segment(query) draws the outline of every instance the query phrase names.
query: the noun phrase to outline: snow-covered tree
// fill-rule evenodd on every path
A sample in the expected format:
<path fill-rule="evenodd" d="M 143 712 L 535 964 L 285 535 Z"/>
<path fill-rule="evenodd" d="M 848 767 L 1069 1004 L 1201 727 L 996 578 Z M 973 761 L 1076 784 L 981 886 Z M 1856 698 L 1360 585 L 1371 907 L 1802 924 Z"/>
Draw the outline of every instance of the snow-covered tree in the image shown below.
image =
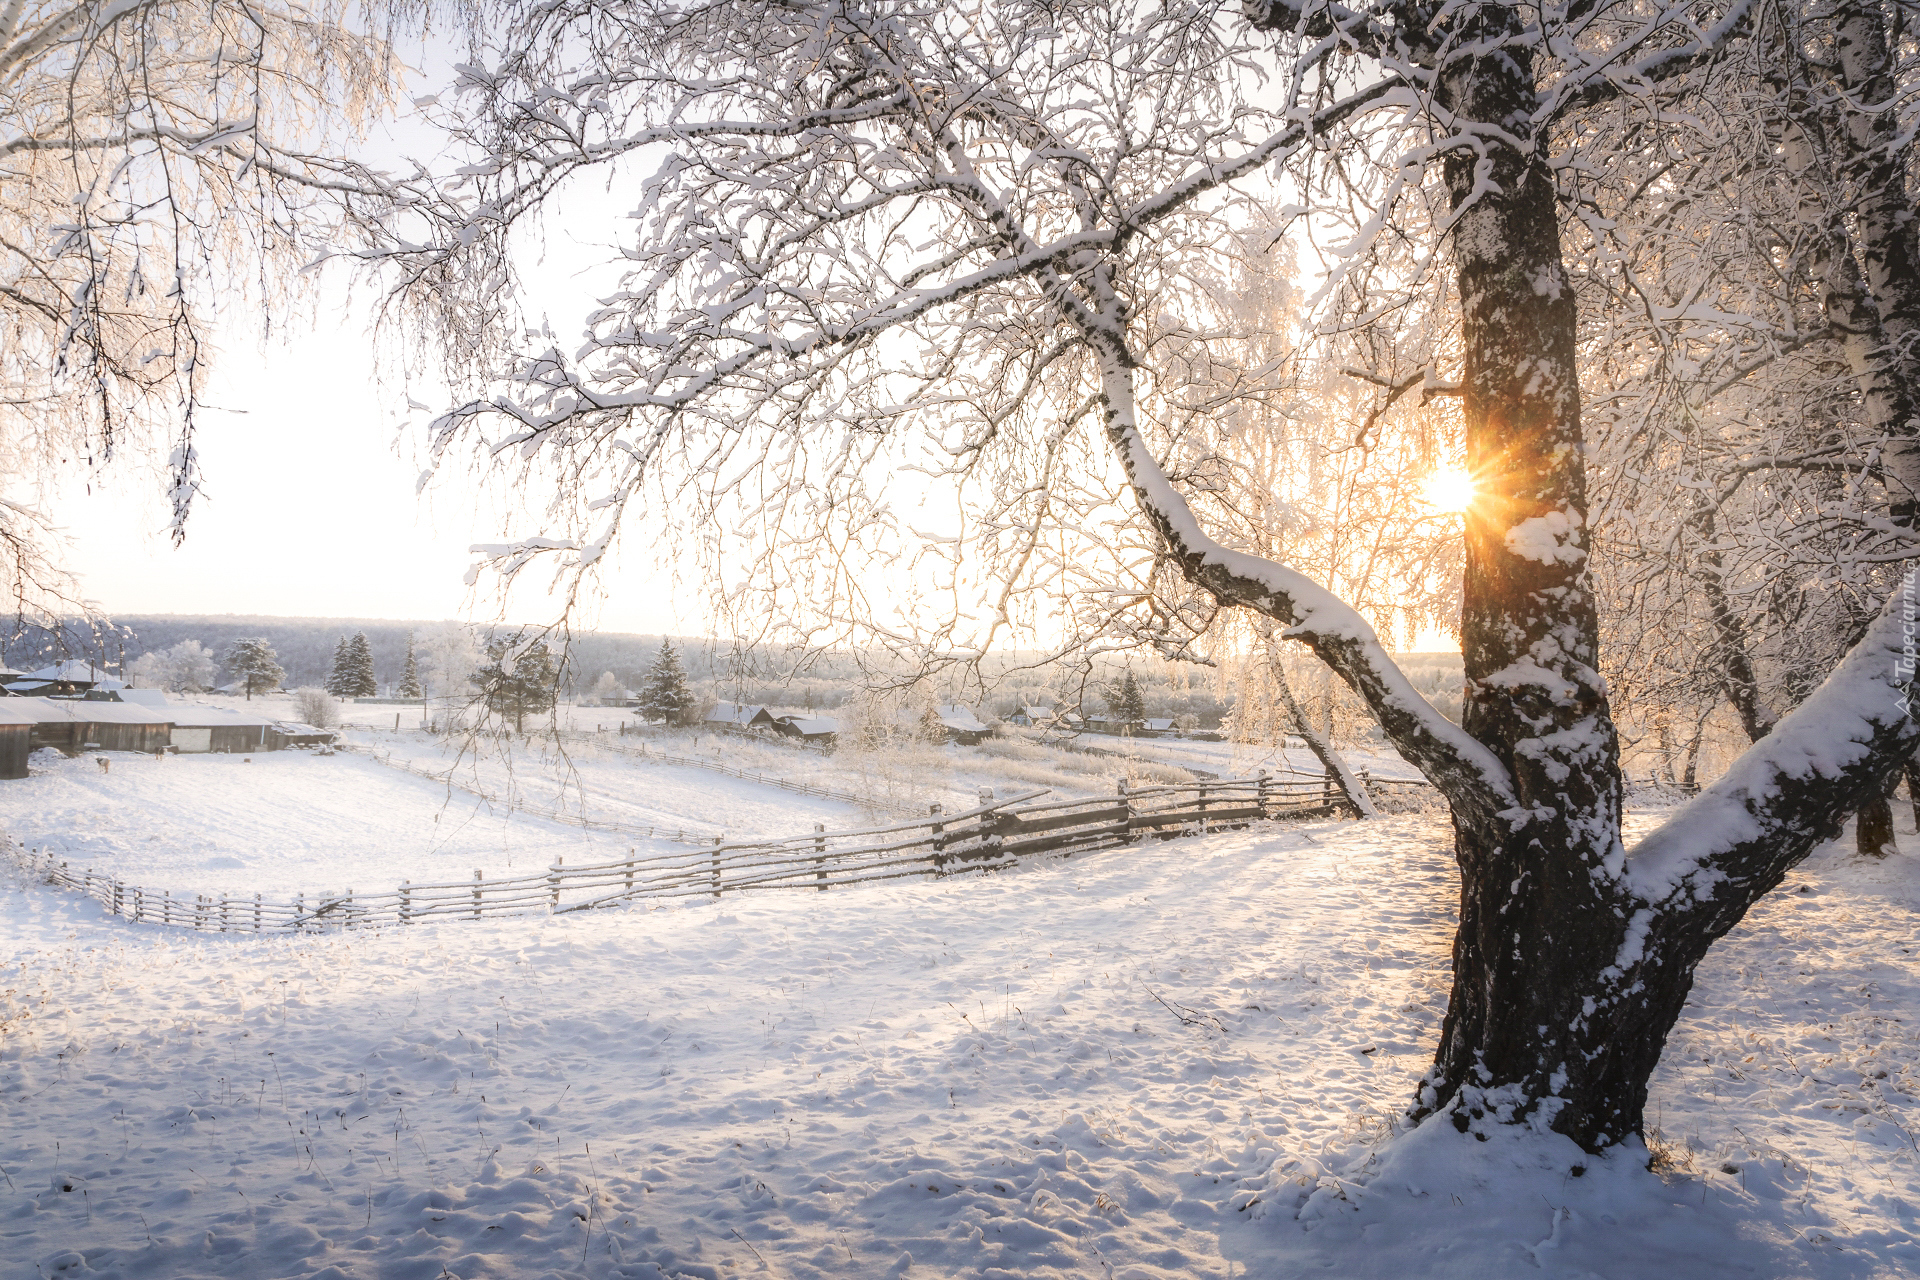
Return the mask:
<path fill-rule="evenodd" d="M 396 690 L 397 696 L 410 699 L 418 699 L 424 696 L 415 649 L 415 636 L 410 630 L 407 637 L 407 647 L 401 677 Z"/>
<path fill-rule="evenodd" d="M 516 732 L 524 732 L 525 716 L 550 711 L 555 705 L 559 681 L 559 670 L 545 640 L 502 639 L 490 641 L 486 648 L 487 662 L 470 676 L 471 683 L 478 687 L 481 700 L 490 712 L 505 719 L 512 719 Z"/>
<path fill-rule="evenodd" d="M 494 364 L 501 378 L 437 424 L 437 457 L 464 442 L 563 490 L 550 509 L 580 513 L 582 527 L 496 547 L 504 576 L 553 555 L 596 564 L 624 521 L 665 495 L 715 517 L 750 508 L 765 591 L 808 621 L 869 618 L 913 653 L 969 654 L 1042 608 L 1051 576 L 1086 588 L 1061 616 L 1200 604 L 1263 615 L 1336 671 L 1450 804 L 1463 891 L 1450 1006 L 1415 1113 L 1446 1112 L 1461 1130 L 1531 1120 L 1598 1150 L 1640 1131 L 1650 1073 L 1707 949 L 1919 746 L 1897 613 L 1881 612 L 1824 683 L 1762 735 L 1726 776 L 1627 848 L 1617 732 L 1602 677 L 1580 384 L 1584 356 L 1559 209 L 1561 186 L 1609 169 L 1607 118 L 1637 112 L 1655 124 L 1702 102 L 1701 77 L 1760 31 L 1748 3 L 1552 6 L 1255 0 L 1245 21 L 1211 3 L 1065 6 L 1034 0 L 694 7 L 653 0 L 610 6 L 563 1 L 516 10 L 495 63 L 461 81 L 471 107 L 460 140 L 487 157 L 411 210 L 440 221 L 434 240 L 394 246 L 451 335 L 498 342 L 513 231 L 584 171 L 662 155 L 624 252 L 632 270 L 568 350 L 542 344 Z M 1191 446 L 1181 416 L 1162 413 L 1174 326 L 1212 316 L 1186 282 L 1276 191 L 1264 185 L 1276 166 L 1327 273 L 1318 325 L 1373 337 L 1382 356 L 1418 355 L 1414 367 L 1360 368 L 1383 396 L 1448 395 L 1477 497 L 1466 513 L 1459 631 L 1469 694 L 1457 726 L 1420 696 L 1361 612 L 1296 566 L 1224 534 L 1208 506 L 1228 457 Z M 961 495 L 946 527 L 926 528 L 920 564 L 950 607 L 945 624 L 912 625 L 862 593 L 865 568 L 898 551 L 899 520 L 869 483 L 908 462 Z M 1880 430 L 1897 432 L 1885 381 L 1867 367 L 1853 388 Z M 1877 461 L 1888 486 L 1920 493 L 1920 459 L 1891 447 Z"/>
<path fill-rule="evenodd" d="M 447 701 L 465 699 L 471 692 L 470 676 L 481 663 L 481 651 L 470 628 L 457 622 L 446 622 L 427 633 L 422 646 L 421 676 L 424 692 L 429 699 Z"/>
<path fill-rule="evenodd" d="M 166 649 L 145 653 L 132 664 L 130 673 L 136 685 L 177 693 L 197 693 L 213 688 L 216 680 L 215 656 L 198 641 L 184 640 Z"/>
<path fill-rule="evenodd" d="M 625 692 L 624 684 L 610 671 L 605 671 L 595 684 L 590 695 L 596 704 L 602 706 L 616 706 L 622 703 Z"/>
<path fill-rule="evenodd" d="M 125 455 L 151 460 L 162 474 L 175 537 L 180 537 L 201 482 L 194 427 L 212 354 L 203 333 L 214 304 L 271 306 L 356 201 L 385 200 L 378 183 L 330 145 L 382 107 L 396 86 L 399 65 L 369 27 L 391 31 L 414 17 L 404 6 L 365 6 L 352 21 L 344 4 L 239 3 L 233 0 L 15 0 L 0 10 L 0 392 L 9 420 L 0 454 L 0 588 L 28 613 L 51 606 L 68 593 L 55 564 L 35 496 L 46 477 L 76 464 L 92 470 Z"/>
<path fill-rule="evenodd" d="M 234 681 L 242 684 L 248 700 L 256 693 L 270 692 L 278 688 L 286 672 L 278 665 L 276 652 L 265 638 L 242 638 L 232 642 L 223 655 L 223 664 Z"/>
<path fill-rule="evenodd" d="M 1123 732 L 1130 733 L 1146 719 L 1144 701 L 1133 672 L 1129 669 L 1119 684 L 1108 688 L 1105 697 L 1113 723 Z"/>
<path fill-rule="evenodd" d="M 646 719 L 674 725 L 690 724 L 696 707 L 696 700 L 688 684 L 684 668 L 670 639 L 663 639 L 659 652 L 647 671 L 639 699 L 640 710 Z"/>
<path fill-rule="evenodd" d="M 342 635 L 337 641 L 326 678 L 323 683 L 324 691 L 337 698 L 352 696 L 349 691 L 352 678 L 348 638 Z"/>
<path fill-rule="evenodd" d="M 345 655 L 345 666 L 342 683 L 345 687 L 345 697 L 373 697 L 379 694 L 369 642 L 364 632 L 357 632 L 346 642 Z"/>

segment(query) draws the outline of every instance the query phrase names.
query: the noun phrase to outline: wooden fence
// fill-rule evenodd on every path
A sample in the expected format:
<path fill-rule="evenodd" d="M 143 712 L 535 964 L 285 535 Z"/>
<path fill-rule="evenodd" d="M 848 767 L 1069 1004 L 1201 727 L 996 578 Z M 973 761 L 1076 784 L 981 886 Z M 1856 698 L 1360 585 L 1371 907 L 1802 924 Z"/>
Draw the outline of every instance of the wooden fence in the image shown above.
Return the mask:
<path fill-rule="evenodd" d="M 1326 814 L 1344 808 L 1330 779 L 1312 775 L 1268 776 L 1120 790 L 1115 795 L 1073 800 L 1043 800 L 1044 790 L 997 800 L 985 790 L 977 807 L 947 815 L 936 804 L 923 819 L 887 826 L 829 833 L 821 823 L 811 833 L 782 839 L 726 843 L 568 866 L 559 858 L 543 873 L 488 879 L 476 868 L 471 881 L 412 883 L 378 893 L 297 894 L 292 900 L 180 894 L 133 885 L 6 842 L 4 846 L 30 873 L 53 885 L 92 896 L 112 913 L 132 920 L 221 932 L 271 932 L 412 923 L 420 920 L 588 910 L 640 899 L 674 899 L 773 889 L 823 890 L 905 877 L 943 876 L 1009 867 L 1030 854 L 1083 852 L 1147 838 L 1240 827 L 1269 818 Z"/>

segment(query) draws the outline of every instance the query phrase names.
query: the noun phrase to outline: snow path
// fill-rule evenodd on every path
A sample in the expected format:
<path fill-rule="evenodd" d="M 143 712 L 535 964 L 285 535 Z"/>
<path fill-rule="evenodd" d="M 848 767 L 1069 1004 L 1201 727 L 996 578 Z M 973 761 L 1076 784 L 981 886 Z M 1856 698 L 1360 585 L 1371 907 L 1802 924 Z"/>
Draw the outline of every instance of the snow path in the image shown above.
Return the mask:
<path fill-rule="evenodd" d="M 1828 854 L 1712 953 L 1656 1083 L 1654 1110 L 1679 1173 L 1662 1180 L 1619 1158 L 1574 1181 L 1563 1141 L 1522 1135 L 1483 1145 L 1427 1128 L 1377 1148 L 1429 1058 L 1445 996 L 1454 886 L 1444 829 L 1423 818 L 1260 828 L 1034 865 L 1003 875 L 605 914 L 283 939 L 192 937 L 100 916 L 94 905 L 28 885 L 0 890 L 0 1110 L 0 1276 L 359 1278 L 854 1276 L 1078 1277 L 1379 1276 L 1901 1276 L 1920 1270 L 1914 1132 L 1920 1119 L 1913 859 L 1864 870 Z M 1338 1171 L 1371 1157 L 1377 1180 L 1363 1191 Z"/>

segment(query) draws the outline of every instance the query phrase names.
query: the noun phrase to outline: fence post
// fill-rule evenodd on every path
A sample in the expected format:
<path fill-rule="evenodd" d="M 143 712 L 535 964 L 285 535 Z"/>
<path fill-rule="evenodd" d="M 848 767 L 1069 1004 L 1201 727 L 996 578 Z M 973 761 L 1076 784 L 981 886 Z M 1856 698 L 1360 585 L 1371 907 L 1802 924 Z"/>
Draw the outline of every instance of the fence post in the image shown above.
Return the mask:
<path fill-rule="evenodd" d="M 482 910 L 482 887 L 483 877 L 480 869 L 474 869 L 474 882 L 472 892 L 472 914 L 475 919 L 481 918 Z"/>
<path fill-rule="evenodd" d="M 112 910 L 114 915 L 119 916 L 123 914 L 124 885 L 117 877 L 111 881 L 112 899 Z"/>
<path fill-rule="evenodd" d="M 930 823 L 932 838 L 932 856 L 936 875 L 944 875 L 947 860 L 945 852 L 947 843 L 943 834 L 945 827 L 943 823 L 937 820 L 943 811 L 940 803 L 931 803 L 929 809 L 930 816 L 936 820 Z"/>
<path fill-rule="evenodd" d="M 636 870 L 635 865 L 635 858 L 636 850 L 630 846 L 629 854 L 630 854 L 625 873 L 625 891 L 627 896 L 631 897 L 634 889 L 634 882 Z"/>
<path fill-rule="evenodd" d="M 1203 781 L 1198 784 L 1197 790 L 1198 798 L 1199 826 L 1201 834 L 1206 834 L 1208 830 L 1206 813 L 1207 807 L 1207 783 Z"/>
<path fill-rule="evenodd" d="M 219 901 L 219 931 L 223 933 L 229 931 L 229 915 L 230 899 L 223 891 Z"/>
<path fill-rule="evenodd" d="M 256 891 L 253 904 L 253 931 L 257 933 L 262 930 L 262 894 Z"/>
<path fill-rule="evenodd" d="M 348 887 L 345 891 L 342 909 L 342 915 L 345 927 L 351 927 L 354 908 L 352 887 Z"/>
<path fill-rule="evenodd" d="M 723 834 L 715 837 L 714 851 L 711 856 L 712 868 L 713 894 L 717 898 L 721 897 L 722 887 L 722 877 L 720 849 L 724 838 Z"/>
<path fill-rule="evenodd" d="M 208 900 L 206 895 L 195 893 L 194 908 L 192 926 L 196 931 L 203 929 L 207 913 Z"/>
<path fill-rule="evenodd" d="M 404 925 L 410 923 L 410 879 L 403 879 L 399 889 L 399 922 Z"/>
<path fill-rule="evenodd" d="M 1323 775 L 1323 797 L 1322 801 L 1323 807 L 1331 809 L 1334 802 L 1333 796 L 1334 792 L 1334 775 L 1329 768 Z"/>
<path fill-rule="evenodd" d="M 826 842 L 824 836 L 825 827 L 823 822 L 815 822 L 814 827 L 816 833 L 815 840 L 816 863 L 817 867 L 816 877 L 820 892 L 828 889 L 826 865 Z"/>
<path fill-rule="evenodd" d="M 549 907 L 550 913 L 557 910 L 560 891 L 561 869 L 563 862 L 563 857 L 556 855 L 554 862 L 550 867 L 548 875 L 549 897 Z"/>
<path fill-rule="evenodd" d="M 1268 770 L 1263 768 L 1258 771 L 1256 779 L 1256 800 L 1262 818 L 1269 816 L 1268 812 L 1269 796 L 1269 784 L 1270 780 Z"/>
<path fill-rule="evenodd" d="M 1123 777 L 1117 780 L 1117 793 L 1125 810 L 1123 822 L 1123 832 L 1126 839 L 1131 841 L 1135 832 L 1135 813 L 1130 794 L 1127 779 Z"/>
<path fill-rule="evenodd" d="M 134 903 L 133 918 L 134 922 L 142 922 L 144 917 L 144 888 L 136 884 L 133 888 Z"/>
<path fill-rule="evenodd" d="M 295 914 L 293 925 L 296 931 L 304 929 L 305 925 L 304 891 L 296 893 L 294 902 Z"/>

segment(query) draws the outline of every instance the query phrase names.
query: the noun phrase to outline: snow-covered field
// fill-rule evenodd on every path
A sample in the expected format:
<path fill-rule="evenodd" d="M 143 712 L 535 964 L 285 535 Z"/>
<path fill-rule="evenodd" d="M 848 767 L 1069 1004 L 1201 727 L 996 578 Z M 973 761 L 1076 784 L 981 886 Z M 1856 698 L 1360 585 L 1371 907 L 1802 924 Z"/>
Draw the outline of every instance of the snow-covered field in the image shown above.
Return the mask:
<path fill-rule="evenodd" d="M 1660 1173 L 1644 1172 L 1633 1149 L 1595 1162 L 1554 1136 L 1511 1133 L 1481 1145 L 1442 1124 L 1386 1141 L 1430 1053 L 1446 991 L 1454 885 L 1445 830 L 1428 817 L 1268 827 L 1040 863 L 1001 875 L 598 914 L 272 939 L 188 935 L 103 917 L 91 903 L 11 880 L 0 886 L 0 1277 L 702 1277 L 1506 1277 L 1890 1277 L 1920 1274 L 1919 860 L 1869 867 L 1823 852 L 1709 956 L 1653 1088 Z M 354 791 L 331 811 L 267 804 L 277 775 L 217 760 L 200 808 L 208 830 L 238 830 L 249 805 L 293 826 L 324 865 L 328 826 L 359 835 L 386 820 Z M 287 777 L 363 778 L 404 814 L 410 778 L 363 761 L 288 756 Z M 71 823 L 87 813 L 84 770 L 54 777 Z M 513 841 L 587 839 L 516 816 Z M 130 839 L 143 806 L 125 805 L 120 836 Z M 433 857 L 431 835 L 404 846 Z"/>

